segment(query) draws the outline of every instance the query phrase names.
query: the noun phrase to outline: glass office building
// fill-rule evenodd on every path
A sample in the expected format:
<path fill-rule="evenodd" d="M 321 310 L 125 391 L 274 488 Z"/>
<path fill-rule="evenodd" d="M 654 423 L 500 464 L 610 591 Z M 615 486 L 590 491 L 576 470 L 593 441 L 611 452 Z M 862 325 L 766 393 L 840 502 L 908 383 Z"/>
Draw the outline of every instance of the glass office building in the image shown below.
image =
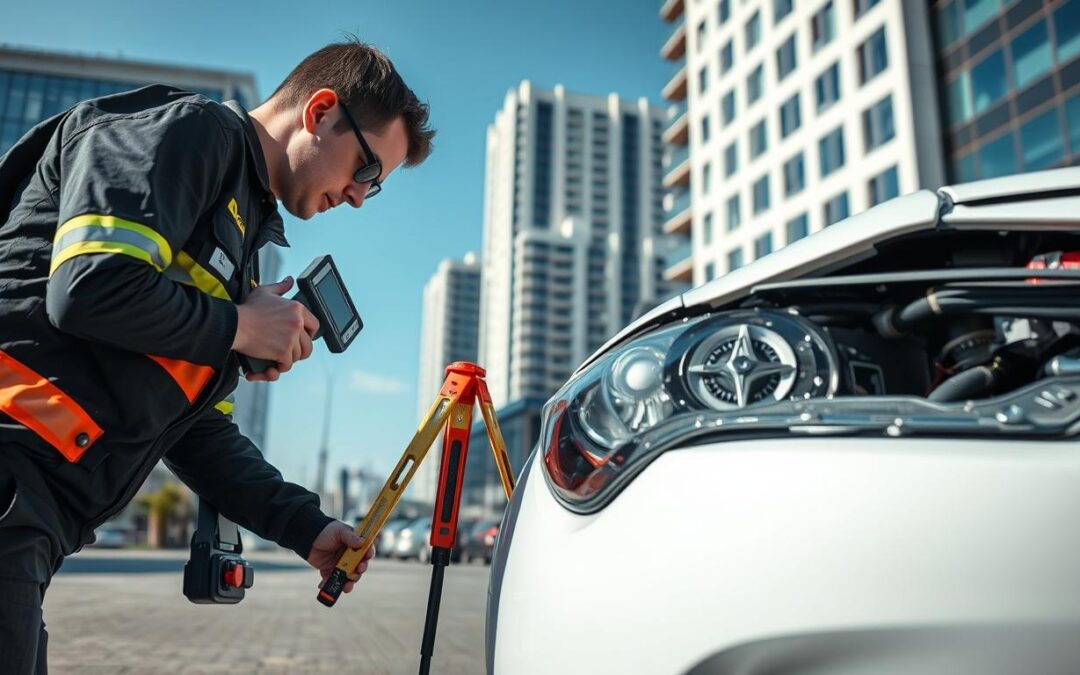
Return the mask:
<path fill-rule="evenodd" d="M 118 59 L 90 57 L 60 53 L 0 47 L 0 154 L 7 151 L 26 131 L 39 122 L 66 109 L 83 100 L 137 88 L 152 83 L 172 84 L 204 95 L 216 101 L 236 99 L 248 110 L 258 102 L 254 77 L 249 74 L 228 71 L 174 66 Z"/>
<path fill-rule="evenodd" d="M 950 182 L 960 182 L 1069 165 L 1080 165 L 1080 0 L 938 0 L 932 4 L 942 97 L 946 168 Z"/>

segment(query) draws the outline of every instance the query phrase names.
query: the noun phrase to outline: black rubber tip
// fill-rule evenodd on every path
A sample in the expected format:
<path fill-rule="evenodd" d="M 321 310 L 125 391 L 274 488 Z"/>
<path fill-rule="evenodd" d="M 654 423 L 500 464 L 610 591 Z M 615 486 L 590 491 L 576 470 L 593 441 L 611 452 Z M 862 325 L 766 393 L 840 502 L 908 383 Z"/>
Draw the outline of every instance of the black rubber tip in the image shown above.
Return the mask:
<path fill-rule="evenodd" d="M 328 607 L 332 607 L 336 602 L 343 590 L 348 577 L 342 570 L 336 568 L 324 583 L 317 596 L 318 601 L 322 604 Z"/>

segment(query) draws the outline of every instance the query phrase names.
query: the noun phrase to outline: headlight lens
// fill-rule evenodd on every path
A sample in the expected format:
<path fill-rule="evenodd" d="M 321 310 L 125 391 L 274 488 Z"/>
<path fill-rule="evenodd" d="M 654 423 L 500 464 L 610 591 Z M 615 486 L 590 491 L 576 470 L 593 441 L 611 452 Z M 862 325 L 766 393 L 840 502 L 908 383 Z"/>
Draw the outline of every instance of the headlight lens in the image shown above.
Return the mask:
<path fill-rule="evenodd" d="M 688 320 L 662 328 L 613 350 L 567 384 L 545 406 L 541 444 L 548 481 L 561 500 L 575 510 L 594 510 L 589 507 L 606 500 L 614 478 L 637 470 L 658 441 L 667 445 L 710 423 L 716 423 L 717 412 L 730 412 L 754 405 L 829 395 L 835 391 L 838 370 L 831 339 L 815 325 L 790 312 L 742 310 Z"/>

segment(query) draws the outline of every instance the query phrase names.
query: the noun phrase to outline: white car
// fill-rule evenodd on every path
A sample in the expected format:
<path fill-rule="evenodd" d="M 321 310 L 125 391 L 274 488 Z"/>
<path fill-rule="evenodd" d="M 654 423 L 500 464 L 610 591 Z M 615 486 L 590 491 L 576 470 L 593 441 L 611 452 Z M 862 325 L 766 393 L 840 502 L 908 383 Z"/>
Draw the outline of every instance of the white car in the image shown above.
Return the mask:
<path fill-rule="evenodd" d="M 1080 673 L 1080 253 L 1080 167 L 921 191 L 889 201 L 664 303 L 626 328 L 585 362 L 545 407 L 541 436 L 506 511 L 492 566 L 487 615 L 487 670 L 496 673 Z"/>

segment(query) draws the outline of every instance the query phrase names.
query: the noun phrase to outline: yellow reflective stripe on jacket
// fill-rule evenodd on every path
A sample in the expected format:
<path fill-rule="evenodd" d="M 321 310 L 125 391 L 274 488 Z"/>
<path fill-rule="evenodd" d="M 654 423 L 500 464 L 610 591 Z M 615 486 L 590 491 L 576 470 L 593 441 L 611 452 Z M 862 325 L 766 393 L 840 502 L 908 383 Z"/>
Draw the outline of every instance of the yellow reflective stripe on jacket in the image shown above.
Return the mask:
<path fill-rule="evenodd" d="M 179 251 L 172 265 L 164 270 L 166 276 L 176 282 L 195 287 L 204 293 L 225 300 L 231 300 L 228 292 L 220 281 L 183 251 Z"/>
<path fill-rule="evenodd" d="M 160 272 L 171 264 L 173 256 L 171 248 L 166 239 L 149 227 L 113 216 L 97 214 L 87 214 L 70 219 L 59 228 L 54 237 L 50 276 L 64 262 L 78 255 L 97 253 L 107 253 L 127 255 L 148 263 Z"/>
<path fill-rule="evenodd" d="M 234 409 L 234 405 L 233 401 L 226 399 L 215 404 L 214 408 L 221 412 L 223 414 L 227 416 L 232 415 Z"/>

